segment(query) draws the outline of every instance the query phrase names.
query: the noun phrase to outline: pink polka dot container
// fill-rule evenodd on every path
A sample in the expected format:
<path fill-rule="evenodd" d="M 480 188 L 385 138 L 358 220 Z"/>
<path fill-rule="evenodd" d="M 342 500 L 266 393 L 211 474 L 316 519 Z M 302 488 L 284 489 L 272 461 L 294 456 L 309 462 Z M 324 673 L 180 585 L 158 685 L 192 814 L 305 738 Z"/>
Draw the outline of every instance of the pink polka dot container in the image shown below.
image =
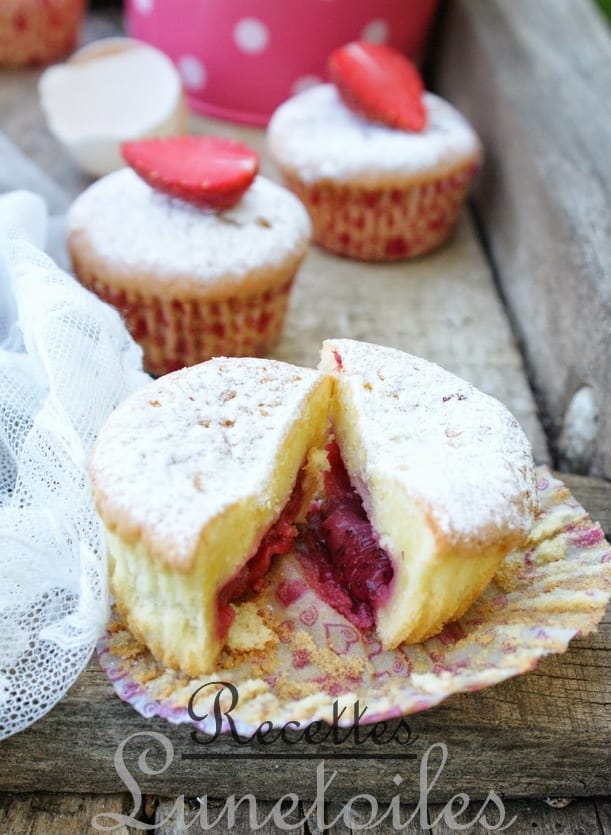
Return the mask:
<path fill-rule="evenodd" d="M 321 82 L 326 76 L 325 67 L 329 52 L 343 43 L 359 38 L 391 44 L 417 60 L 421 57 L 437 4 L 437 0 L 311 0 L 298 3 L 279 2 L 275 0 L 182 0 L 178 14 L 176 0 L 126 0 L 127 24 L 130 35 L 160 48 L 175 62 L 182 76 L 192 109 L 215 117 L 264 126 L 278 105 L 295 93 Z"/>
<path fill-rule="evenodd" d="M 0 5 L 0 67 L 16 67 L 48 63 L 65 56 L 75 47 L 79 28 L 84 12 L 85 0 L 1 0 Z"/>

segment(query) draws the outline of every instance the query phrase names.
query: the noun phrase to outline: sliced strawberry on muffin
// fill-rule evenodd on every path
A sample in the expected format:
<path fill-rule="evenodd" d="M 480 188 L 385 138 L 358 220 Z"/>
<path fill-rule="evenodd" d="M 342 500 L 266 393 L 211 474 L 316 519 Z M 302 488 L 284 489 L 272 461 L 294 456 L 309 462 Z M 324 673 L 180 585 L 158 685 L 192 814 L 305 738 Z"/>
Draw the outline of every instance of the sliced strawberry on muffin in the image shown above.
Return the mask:
<path fill-rule="evenodd" d="M 68 215 L 68 246 L 76 276 L 81 283 L 120 311 L 132 336 L 143 347 L 145 369 L 156 376 L 218 356 L 265 356 L 278 339 L 283 328 L 293 278 L 307 251 L 311 229 L 306 210 L 290 192 L 258 174 L 258 154 L 244 144 L 214 136 L 179 136 L 166 139 L 151 139 L 123 144 L 123 153 L 131 165 L 98 180 L 77 198 Z"/>
<path fill-rule="evenodd" d="M 332 52 L 328 68 L 332 83 L 313 86 L 287 101 L 274 114 L 268 127 L 268 146 L 286 184 L 303 201 L 313 222 L 315 242 L 336 253 L 361 260 L 387 261 L 414 257 L 435 249 L 449 237 L 457 222 L 462 204 L 481 159 L 481 144 L 467 121 L 448 102 L 425 90 L 417 68 L 403 55 L 392 47 L 356 41 Z"/>
<path fill-rule="evenodd" d="M 252 183 L 259 170 L 259 155 L 245 144 L 221 137 L 198 135 L 185 135 L 168 138 L 155 138 L 123 143 L 121 149 L 125 161 L 152 187 L 202 208 L 217 210 L 225 210 L 235 205 Z"/>
<path fill-rule="evenodd" d="M 418 132 L 425 129 L 427 122 L 427 113 L 424 101 L 424 85 L 417 67 L 397 50 L 382 44 L 357 41 L 338 48 L 330 56 L 328 62 L 329 77 L 337 87 L 344 102 L 350 109 L 370 120 L 405 130 Z"/>

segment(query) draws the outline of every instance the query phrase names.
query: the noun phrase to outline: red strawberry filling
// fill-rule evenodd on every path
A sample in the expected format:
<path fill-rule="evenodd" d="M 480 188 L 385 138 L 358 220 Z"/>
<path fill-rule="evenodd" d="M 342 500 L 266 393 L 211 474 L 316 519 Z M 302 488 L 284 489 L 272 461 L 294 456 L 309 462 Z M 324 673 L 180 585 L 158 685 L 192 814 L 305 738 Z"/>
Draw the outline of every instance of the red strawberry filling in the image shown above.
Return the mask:
<path fill-rule="evenodd" d="M 303 501 L 303 492 L 301 478 L 299 476 L 291 496 L 278 519 L 266 533 L 256 553 L 236 575 L 228 581 L 218 594 L 217 602 L 218 608 L 218 630 L 221 638 L 225 638 L 235 617 L 235 612 L 229 603 L 243 598 L 249 594 L 259 592 L 263 586 L 263 580 L 270 567 L 273 556 L 287 554 L 293 546 L 296 530 L 294 522 Z"/>
<path fill-rule="evenodd" d="M 302 564 L 319 596 L 362 631 L 369 631 L 375 624 L 375 609 L 386 597 L 393 574 L 392 564 L 387 554 L 380 546 L 362 505 L 361 499 L 351 484 L 337 445 L 334 441 L 327 447 L 330 469 L 325 475 L 325 500 L 313 504 L 304 526 L 300 526 L 300 538 L 297 546 Z"/>
<path fill-rule="evenodd" d="M 320 597 L 362 631 L 367 632 L 375 626 L 375 610 L 386 597 L 393 574 L 391 561 L 379 543 L 363 508 L 360 497 L 351 484 L 337 444 L 333 442 L 326 447 L 330 466 L 324 477 L 325 498 L 312 504 L 305 523 L 295 526 L 295 520 L 303 503 L 303 487 L 300 475 L 291 496 L 278 519 L 265 535 L 255 554 L 235 576 L 228 581 L 218 594 L 218 631 L 221 638 L 225 638 L 235 617 L 235 611 L 229 604 L 261 591 L 273 557 L 286 554 L 295 546 L 310 585 Z"/>

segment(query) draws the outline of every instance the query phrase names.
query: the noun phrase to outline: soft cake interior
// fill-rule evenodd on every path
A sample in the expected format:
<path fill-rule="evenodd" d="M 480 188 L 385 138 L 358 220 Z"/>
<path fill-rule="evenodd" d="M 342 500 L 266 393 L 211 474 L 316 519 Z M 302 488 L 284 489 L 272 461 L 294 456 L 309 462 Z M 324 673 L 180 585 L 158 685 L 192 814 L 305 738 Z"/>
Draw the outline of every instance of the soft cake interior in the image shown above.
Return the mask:
<path fill-rule="evenodd" d="M 111 589 L 124 622 L 136 637 L 144 642 L 160 661 L 194 676 L 205 674 L 213 669 L 229 625 L 218 612 L 227 601 L 219 600 L 219 594 L 244 568 L 246 562 L 256 555 L 262 540 L 276 521 L 293 493 L 299 475 L 311 449 L 324 445 L 328 429 L 328 413 L 332 381 L 325 377 L 304 404 L 300 418 L 292 426 L 279 448 L 265 488 L 259 495 L 246 497 L 212 520 L 203 530 L 193 567 L 187 571 L 180 571 L 152 558 L 142 543 L 128 544 L 112 532 L 107 532 Z"/>
<path fill-rule="evenodd" d="M 204 527 L 193 566 L 184 572 L 152 558 L 143 544 L 129 545 L 112 532 L 108 534 L 112 589 L 127 627 L 164 663 L 195 676 L 212 671 L 224 643 L 234 614 L 230 603 L 259 590 L 273 557 L 292 549 L 298 520 L 297 550 L 308 578 L 320 596 L 365 633 L 375 633 L 386 650 L 405 642 L 417 643 L 437 633 L 446 622 L 461 616 L 485 589 L 508 550 L 507 541 L 450 540 L 439 531 L 432 513 L 394 474 L 392 462 L 374 468 L 368 460 L 368 436 L 360 417 L 363 410 L 354 397 L 354 379 L 342 372 L 341 358 L 336 350 L 323 350 L 320 369 L 325 373 L 279 447 L 264 490 L 233 504 Z M 313 483 L 322 491 L 311 504 Z M 330 426 L 335 440 L 329 444 Z"/>
<path fill-rule="evenodd" d="M 359 495 L 380 547 L 389 558 L 393 572 L 387 593 L 378 595 L 375 615 L 377 635 L 385 649 L 391 649 L 403 642 L 417 643 L 437 633 L 445 623 L 462 615 L 484 590 L 507 552 L 507 547 L 478 548 L 475 542 L 468 550 L 456 547 L 441 537 L 427 512 L 388 471 L 373 472 L 367 466 L 367 440 L 359 424 L 357 407 L 352 395 L 350 385 L 341 373 L 335 379 L 335 391 L 331 411 L 334 430 L 343 461 L 352 483 Z M 338 358 L 331 353 L 323 354 L 321 369 L 332 373 L 338 369 Z"/>

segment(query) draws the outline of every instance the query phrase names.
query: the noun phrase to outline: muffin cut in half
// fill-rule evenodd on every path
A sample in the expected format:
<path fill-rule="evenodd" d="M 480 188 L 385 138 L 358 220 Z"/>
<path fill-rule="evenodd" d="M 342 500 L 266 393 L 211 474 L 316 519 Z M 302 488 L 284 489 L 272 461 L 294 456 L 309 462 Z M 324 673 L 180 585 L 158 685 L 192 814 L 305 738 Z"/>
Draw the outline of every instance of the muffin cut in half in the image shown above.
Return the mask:
<path fill-rule="evenodd" d="M 299 475 L 311 449 L 325 444 L 332 380 L 316 371 L 269 360 L 221 358 L 170 374 L 130 396 L 110 417 L 97 440 L 90 467 L 95 501 L 107 531 L 111 591 L 126 625 L 163 663 L 195 676 L 211 671 L 225 641 L 233 617 L 229 601 L 256 587 L 275 553 L 286 553 L 294 542 L 293 521 L 301 507 Z"/>
<path fill-rule="evenodd" d="M 526 541 L 537 508 L 535 475 L 530 446 L 515 418 L 498 401 L 436 365 L 392 348 L 348 340 L 324 341 L 319 369 L 335 378 L 335 392 L 331 410 L 335 436 L 347 474 L 372 528 L 372 538 L 379 550 L 378 558 L 390 561 L 386 584 L 377 577 L 368 600 L 375 613 L 376 632 L 384 648 L 393 648 L 403 642 L 416 643 L 436 634 L 446 622 L 461 616 L 486 588 L 506 554 Z"/>
<path fill-rule="evenodd" d="M 90 468 L 96 503 L 107 532 L 112 590 L 125 623 L 161 662 L 195 676 L 211 672 L 227 637 L 234 609 L 228 604 L 260 589 L 272 557 L 291 551 L 298 530 L 297 550 L 306 574 L 321 597 L 366 633 L 374 629 L 384 648 L 425 640 L 464 612 L 483 591 L 508 551 L 525 543 L 536 509 L 536 487 L 530 446 L 516 421 L 500 403 L 435 365 L 397 350 L 348 340 L 325 341 L 318 372 L 271 360 L 220 358 L 168 375 L 133 395 L 112 414 L 97 440 Z"/>

